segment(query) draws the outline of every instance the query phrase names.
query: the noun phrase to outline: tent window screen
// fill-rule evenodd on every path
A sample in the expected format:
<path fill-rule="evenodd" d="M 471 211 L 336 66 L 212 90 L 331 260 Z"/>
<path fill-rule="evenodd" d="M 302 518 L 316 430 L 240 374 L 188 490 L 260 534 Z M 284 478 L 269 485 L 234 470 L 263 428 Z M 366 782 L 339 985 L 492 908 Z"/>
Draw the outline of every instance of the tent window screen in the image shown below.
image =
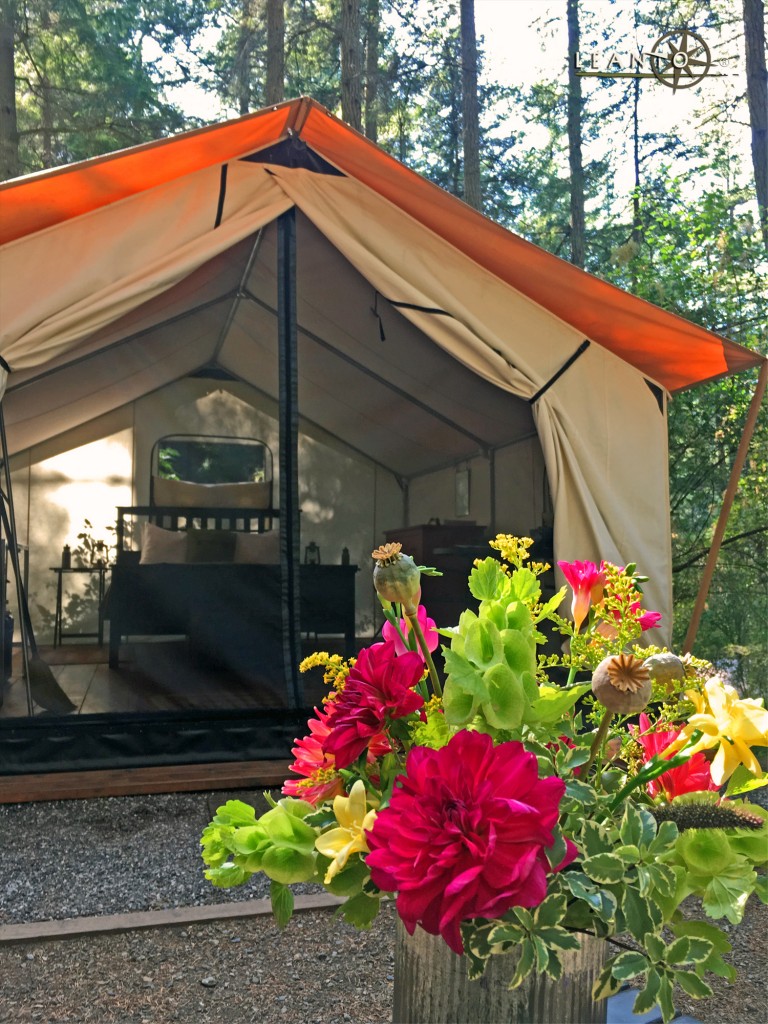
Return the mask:
<path fill-rule="evenodd" d="M 219 437 L 199 435 L 169 435 L 158 439 L 153 449 L 152 474 L 163 479 L 180 480 L 202 484 L 218 484 L 252 482 L 266 482 L 272 479 L 272 462 L 270 450 L 264 442 L 252 438 Z"/>

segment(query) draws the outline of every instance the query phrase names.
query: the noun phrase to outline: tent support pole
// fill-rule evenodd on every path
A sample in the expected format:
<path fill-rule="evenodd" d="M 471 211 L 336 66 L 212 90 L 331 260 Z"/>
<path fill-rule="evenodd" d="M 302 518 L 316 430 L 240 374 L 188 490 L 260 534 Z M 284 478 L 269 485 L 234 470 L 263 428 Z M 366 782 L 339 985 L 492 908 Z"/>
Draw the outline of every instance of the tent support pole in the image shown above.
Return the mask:
<path fill-rule="evenodd" d="M 291 208 L 278 218 L 278 264 L 277 269 L 278 303 L 279 391 L 280 545 L 281 559 L 282 594 L 283 657 L 290 707 L 301 707 L 304 703 L 298 666 L 300 659 L 299 545 L 300 539 L 298 496 L 298 397 L 295 209 Z"/>
<path fill-rule="evenodd" d="M 489 465 L 489 495 L 490 517 L 490 532 L 492 537 L 497 536 L 496 521 L 496 448 L 490 448 L 488 453 Z"/>
<path fill-rule="evenodd" d="M 691 652 L 695 641 L 722 542 L 724 538 L 729 516 L 759 412 L 768 381 L 768 358 L 762 362 L 754 393 L 747 414 L 742 435 L 736 454 L 710 549 L 704 569 L 699 589 L 683 646 L 683 653 Z"/>

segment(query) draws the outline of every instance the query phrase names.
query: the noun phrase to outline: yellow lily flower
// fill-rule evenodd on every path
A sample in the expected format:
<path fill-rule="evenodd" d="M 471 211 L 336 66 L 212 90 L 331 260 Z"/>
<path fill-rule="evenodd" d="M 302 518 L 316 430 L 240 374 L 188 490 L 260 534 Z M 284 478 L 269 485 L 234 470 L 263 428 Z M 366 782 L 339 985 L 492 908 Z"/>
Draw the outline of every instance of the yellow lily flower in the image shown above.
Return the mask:
<path fill-rule="evenodd" d="M 333 811 L 339 825 L 318 837 L 315 844 L 318 851 L 325 856 L 333 859 L 327 870 L 324 881 L 327 885 L 346 865 L 349 857 L 355 853 L 370 851 L 364 833 L 372 829 L 376 816 L 375 809 L 367 811 L 365 786 L 361 780 L 357 780 L 352 787 L 349 796 L 336 796 L 333 803 Z"/>
<path fill-rule="evenodd" d="M 750 748 L 757 745 L 768 746 L 768 710 L 763 705 L 762 699 L 740 698 L 737 691 L 718 677 L 713 677 L 704 684 L 704 694 L 688 690 L 686 695 L 694 705 L 695 711 L 677 739 L 663 754 L 674 752 L 684 746 L 694 731 L 698 730 L 703 734 L 690 750 L 691 755 L 701 750 L 719 747 L 710 768 L 712 779 L 720 787 L 742 763 L 757 778 L 762 776 L 761 766 Z"/>

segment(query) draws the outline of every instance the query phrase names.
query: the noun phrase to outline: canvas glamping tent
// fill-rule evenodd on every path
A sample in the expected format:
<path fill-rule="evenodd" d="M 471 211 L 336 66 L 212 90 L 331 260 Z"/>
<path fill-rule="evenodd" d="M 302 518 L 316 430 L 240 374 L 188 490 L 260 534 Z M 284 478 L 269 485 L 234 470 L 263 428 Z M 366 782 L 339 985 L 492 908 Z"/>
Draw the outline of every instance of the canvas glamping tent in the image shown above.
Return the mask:
<path fill-rule="evenodd" d="M 389 473 L 404 497 L 400 524 L 418 521 L 445 483 L 440 474 L 479 457 L 487 466 L 485 512 L 492 528 L 511 529 L 508 508 L 530 484 L 515 476 L 516 454 L 528 443 L 540 444 L 553 501 L 555 557 L 638 562 L 651 578 L 646 600 L 671 620 L 671 567 L 667 471 L 666 406 L 668 393 L 758 365 L 760 356 L 586 274 L 507 231 L 404 167 L 311 100 L 303 97 L 243 118 L 0 185 L 0 354 L 11 371 L 3 403 L 11 453 L 23 453 L 138 401 L 181 378 L 210 371 L 248 383 L 275 406 L 280 423 L 280 480 L 285 622 L 295 626 L 295 596 L 287 585 L 299 556 L 296 438 L 298 419 Z"/>

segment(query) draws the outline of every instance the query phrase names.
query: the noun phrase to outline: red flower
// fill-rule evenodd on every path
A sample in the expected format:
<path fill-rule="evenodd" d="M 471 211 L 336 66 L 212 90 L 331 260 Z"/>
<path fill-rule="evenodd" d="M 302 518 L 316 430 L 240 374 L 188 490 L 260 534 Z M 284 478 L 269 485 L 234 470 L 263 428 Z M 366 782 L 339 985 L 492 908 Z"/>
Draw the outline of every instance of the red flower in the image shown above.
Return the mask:
<path fill-rule="evenodd" d="M 495 918 L 514 906 L 536 906 L 546 897 L 549 866 L 544 850 L 551 845 L 565 783 L 554 777 L 539 779 L 536 758 L 515 741 L 494 745 L 489 735 L 462 730 L 438 751 L 418 746 L 408 753 L 405 776 L 399 776 L 389 806 L 379 813 L 368 841 L 371 852 L 366 858 L 374 883 L 382 890 L 397 891 L 397 910 L 410 934 L 419 923 L 429 934 L 440 934 L 455 953 L 463 953 L 459 922 L 476 918 Z M 576 857 L 576 849 L 570 842 L 560 869 Z"/>
<path fill-rule="evenodd" d="M 709 762 L 701 752 L 697 752 L 685 764 L 664 773 L 647 784 L 647 791 L 653 798 L 664 793 L 669 801 L 684 793 L 714 790 L 718 788 L 712 780 Z M 643 749 L 646 762 L 655 755 L 662 752 L 674 742 L 680 734 L 679 730 L 659 731 L 651 731 L 651 721 L 645 713 L 639 715 L 639 726 L 630 726 L 632 733 Z"/>
<path fill-rule="evenodd" d="M 361 651 L 345 682 L 344 688 L 334 701 L 328 718 L 329 734 L 323 742 L 323 752 L 334 755 L 336 768 L 346 768 L 356 760 L 383 729 L 387 720 L 400 718 L 422 707 L 424 698 L 413 689 L 423 675 L 424 663 L 418 654 L 409 651 L 397 657 L 394 643 L 386 642 L 373 645 Z"/>
<path fill-rule="evenodd" d="M 599 568 L 592 562 L 575 561 L 571 563 L 559 560 L 558 564 L 573 592 L 572 611 L 575 628 L 577 632 L 588 615 L 592 605 L 600 602 L 603 598 L 606 576 L 603 561 Z"/>

